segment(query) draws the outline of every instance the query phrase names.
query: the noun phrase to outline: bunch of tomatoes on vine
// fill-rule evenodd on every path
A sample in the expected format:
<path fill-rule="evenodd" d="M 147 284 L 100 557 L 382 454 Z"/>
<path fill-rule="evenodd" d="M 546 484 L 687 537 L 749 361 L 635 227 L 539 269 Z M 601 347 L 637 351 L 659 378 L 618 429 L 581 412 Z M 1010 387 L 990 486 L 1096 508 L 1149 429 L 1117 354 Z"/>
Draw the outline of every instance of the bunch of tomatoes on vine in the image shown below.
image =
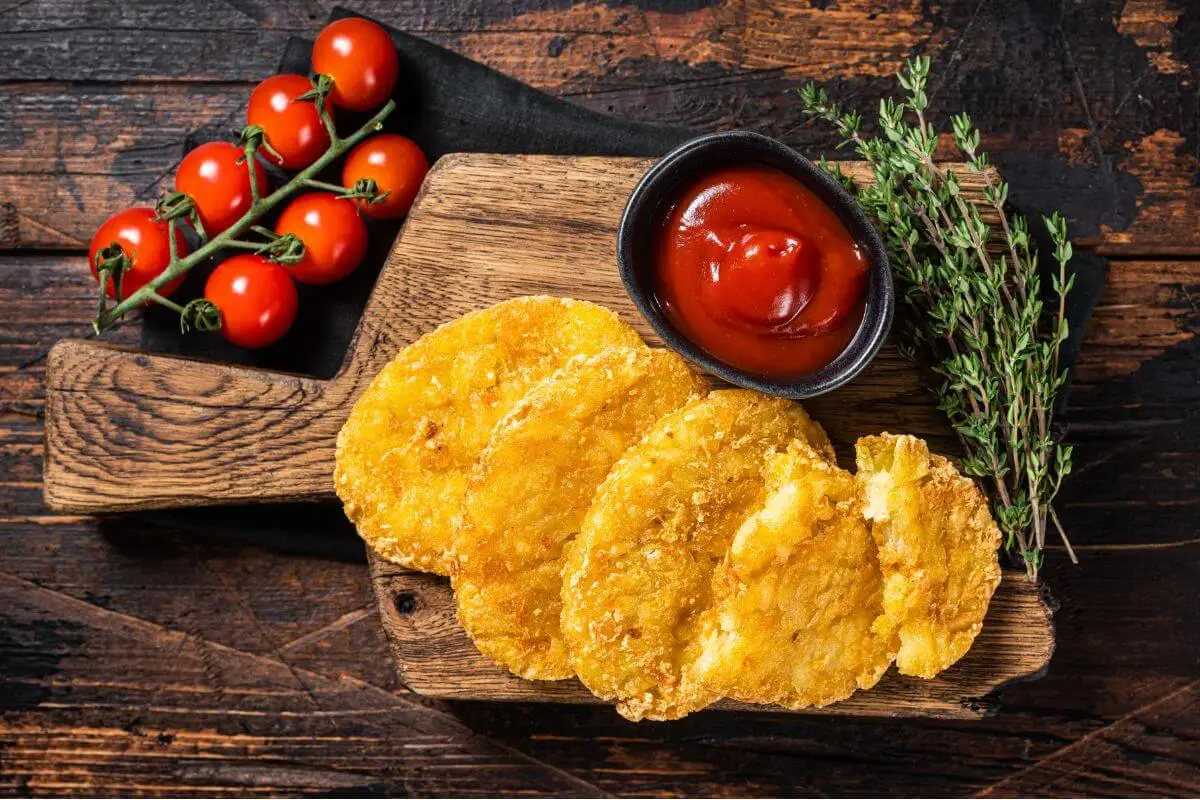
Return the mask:
<path fill-rule="evenodd" d="M 156 302 L 179 313 L 181 330 L 220 330 L 229 341 L 244 348 L 260 348 L 278 341 L 296 321 L 298 305 L 296 282 L 322 286 L 346 277 L 358 267 L 367 251 L 368 231 L 364 218 L 397 219 L 407 215 L 429 167 L 420 147 L 401 135 L 378 133 L 396 104 L 390 99 L 399 73 L 399 56 L 389 34 L 381 26 L 360 17 L 331 22 L 317 37 L 312 54 L 312 77 L 280 73 L 261 82 L 250 96 L 246 125 L 237 142 L 219 141 L 201 145 L 188 153 L 177 168 L 173 191 L 154 207 L 132 207 L 109 217 L 94 235 L 89 248 L 90 267 L 102 287 L 94 326 L 99 334 L 134 309 Z M 182 305 L 171 299 L 187 271 L 211 258 L 225 256 L 207 278 L 202 296 Z M 336 112 L 366 112 L 379 109 L 361 128 L 344 137 L 337 131 Z M 340 185 L 316 178 L 344 155 Z M 276 207 L 283 207 L 271 229 L 255 224 Z M 276 189 L 264 161 L 288 177 Z"/>

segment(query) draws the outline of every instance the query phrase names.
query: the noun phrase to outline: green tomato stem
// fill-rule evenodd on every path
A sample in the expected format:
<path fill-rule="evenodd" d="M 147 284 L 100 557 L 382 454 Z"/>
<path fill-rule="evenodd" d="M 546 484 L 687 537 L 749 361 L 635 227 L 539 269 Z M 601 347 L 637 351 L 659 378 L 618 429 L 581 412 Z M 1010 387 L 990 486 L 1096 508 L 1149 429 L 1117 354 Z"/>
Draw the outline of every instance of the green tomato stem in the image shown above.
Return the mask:
<path fill-rule="evenodd" d="M 165 307 L 179 314 L 183 314 L 184 307 L 155 292 L 148 293 L 148 299 Z"/>
<path fill-rule="evenodd" d="M 305 182 L 307 188 L 334 193 L 340 195 L 347 191 L 346 187 L 318 180 L 309 180 Z"/>

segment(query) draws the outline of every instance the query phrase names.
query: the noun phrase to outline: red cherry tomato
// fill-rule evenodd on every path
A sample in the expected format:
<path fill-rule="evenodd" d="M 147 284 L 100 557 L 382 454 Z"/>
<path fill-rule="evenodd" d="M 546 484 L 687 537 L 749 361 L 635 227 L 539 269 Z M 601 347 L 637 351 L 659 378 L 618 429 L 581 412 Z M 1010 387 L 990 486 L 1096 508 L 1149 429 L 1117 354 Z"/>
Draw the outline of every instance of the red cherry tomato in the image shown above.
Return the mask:
<path fill-rule="evenodd" d="M 277 159 L 265 147 L 260 151 L 269 160 L 288 170 L 300 170 L 310 165 L 320 157 L 329 146 L 329 135 L 321 122 L 315 103 L 305 100 L 298 101 L 294 99 L 313 88 L 308 78 L 293 74 L 281 74 L 267 78 L 256 87 L 250 98 L 247 117 L 249 123 L 260 127 L 265 131 L 267 143 L 280 155 Z M 326 97 L 326 109 L 332 107 Z"/>
<path fill-rule="evenodd" d="M 99 279 L 96 261 L 98 253 L 112 243 L 117 243 L 130 261 L 130 265 L 121 275 L 122 298 L 126 298 L 164 271 L 170 262 L 168 222 L 155 220 L 156 212 L 149 207 L 133 207 L 120 212 L 107 219 L 93 236 L 89 245 L 88 259 L 93 276 Z M 183 258 L 188 252 L 186 241 L 177 226 L 175 233 L 178 255 Z M 182 281 L 182 276 L 157 289 L 161 296 L 169 296 Z M 106 285 L 107 296 L 115 298 L 115 288 L 111 278 Z"/>
<path fill-rule="evenodd" d="M 405 216 L 411 207 L 429 167 L 426 157 L 417 145 L 405 137 L 394 134 L 382 134 L 367 139 L 355 147 L 348 156 L 343 169 L 343 185 L 351 189 L 359 179 L 374 179 L 380 192 L 390 192 L 378 203 L 360 202 L 360 209 L 370 217 L 392 219 Z"/>
<path fill-rule="evenodd" d="M 383 105 L 392 93 L 399 71 L 399 60 L 395 46 L 389 34 L 377 24 L 361 18 L 345 18 L 332 23 L 322 30 L 315 41 L 312 57 L 313 74 L 325 74 L 334 80 L 330 96 L 336 106 L 355 111 L 366 111 Z"/>
<path fill-rule="evenodd" d="M 294 283 L 284 268 L 256 254 L 239 254 L 224 261 L 212 272 L 206 283 L 204 296 L 219 308 L 222 322 L 221 331 L 227 340 L 238 346 L 250 349 L 262 348 L 279 340 L 289 329 L 296 319 L 298 307 L 298 294 Z"/>
<path fill-rule="evenodd" d="M 182 160 L 175 177 L 175 189 L 190 196 L 194 202 L 206 234 L 211 237 L 229 228 L 247 212 L 252 204 L 251 181 L 248 162 L 237 163 L 244 155 L 243 150 L 230 142 L 210 142 L 193 150 Z M 260 197 L 265 195 L 268 187 L 265 171 L 256 161 L 253 165 L 256 185 Z"/>
<path fill-rule="evenodd" d="M 275 227 L 275 232 L 281 235 L 292 233 L 305 244 L 305 255 L 300 262 L 289 266 L 289 272 L 296 280 L 306 284 L 321 285 L 331 283 L 351 273 L 359 264 L 365 255 L 368 237 L 366 226 L 358 214 L 354 203 L 329 193 L 320 192 L 303 195 L 295 199 L 284 209 Z"/>

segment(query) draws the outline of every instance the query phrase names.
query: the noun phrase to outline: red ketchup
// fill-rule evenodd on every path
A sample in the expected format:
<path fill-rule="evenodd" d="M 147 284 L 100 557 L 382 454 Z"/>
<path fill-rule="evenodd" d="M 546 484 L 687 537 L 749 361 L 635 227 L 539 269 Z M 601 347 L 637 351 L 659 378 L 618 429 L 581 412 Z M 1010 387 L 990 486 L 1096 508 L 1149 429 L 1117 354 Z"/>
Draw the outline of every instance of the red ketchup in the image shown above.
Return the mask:
<path fill-rule="evenodd" d="M 715 358 L 742 370 L 779 378 L 812 372 L 832 362 L 845 348 L 859 326 L 864 310 L 868 262 L 834 211 L 794 177 L 767 166 L 740 166 L 719 169 L 686 186 L 668 211 L 658 234 L 655 296 L 662 309 L 682 333 Z"/>

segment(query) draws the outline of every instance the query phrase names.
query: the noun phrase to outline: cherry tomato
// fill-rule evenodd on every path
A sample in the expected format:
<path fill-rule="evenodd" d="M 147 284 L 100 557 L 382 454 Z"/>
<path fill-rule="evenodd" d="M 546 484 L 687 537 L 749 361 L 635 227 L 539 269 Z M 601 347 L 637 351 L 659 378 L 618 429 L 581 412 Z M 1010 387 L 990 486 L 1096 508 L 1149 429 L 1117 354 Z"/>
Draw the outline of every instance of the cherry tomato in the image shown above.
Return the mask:
<path fill-rule="evenodd" d="M 93 236 L 89 245 L 88 259 L 92 274 L 99 280 L 96 262 L 98 253 L 112 243 L 117 243 L 130 261 L 130 266 L 122 273 L 121 290 L 124 299 L 164 271 L 170 262 L 168 222 L 155 220 L 156 211 L 148 207 L 133 207 L 120 212 L 107 219 Z M 177 226 L 175 233 L 178 254 L 181 258 L 189 252 L 186 241 Z M 162 296 L 169 296 L 182 281 L 181 277 L 161 286 L 157 291 Z M 111 278 L 105 287 L 107 295 L 115 299 L 115 288 Z"/>
<path fill-rule="evenodd" d="M 281 235 L 292 233 L 306 245 L 304 259 L 288 268 L 291 275 L 301 283 L 316 285 L 328 284 L 345 277 L 357 267 L 365 255 L 368 237 L 366 226 L 358 214 L 354 203 L 330 193 L 320 192 L 303 195 L 295 199 L 284 209 L 275 227 L 275 232 Z"/>
<path fill-rule="evenodd" d="M 237 163 L 244 155 L 243 150 L 230 142 L 210 142 L 193 150 L 182 160 L 175 177 L 175 189 L 190 196 L 194 202 L 206 234 L 211 237 L 227 229 L 241 218 L 250 208 L 252 201 L 250 170 L 247 162 Z M 265 195 L 268 186 L 265 172 L 261 165 L 254 162 L 254 177 L 259 196 Z"/>
<path fill-rule="evenodd" d="M 368 215 L 377 218 L 393 219 L 405 216 L 411 207 L 429 167 L 426 157 L 415 143 L 403 136 L 392 134 L 382 134 L 367 139 L 355 147 L 348 156 L 343 169 L 343 185 L 351 189 L 359 179 L 373 179 L 380 192 L 389 192 L 384 199 L 376 203 L 359 202 L 361 210 Z"/>
<path fill-rule="evenodd" d="M 250 349 L 262 348 L 279 340 L 289 329 L 296 319 L 298 307 L 298 294 L 294 283 L 285 268 L 255 254 L 239 254 L 224 261 L 212 272 L 206 283 L 204 296 L 219 308 L 222 322 L 221 331 L 227 340 L 238 346 Z"/>
<path fill-rule="evenodd" d="M 305 100 L 298 101 L 294 99 L 313 88 L 308 78 L 294 74 L 280 74 L 268 78 L 261 82 L 251 94 L 247 117 L 249 123 L 260 127 L 265 131 L 267 143 L 281 156 L 277 159 L 265 147 L 260 151 L 269 160 L 288 170 L 300 170 L 310 165 L 324 153 L 329 145 L 329 135 L 321 122 L 315 103 Z M 332 107 L 326 97 L 326 109 Z"/>
<path fill-rule="evenodd" d="M 332 23 L 322 30 L 315 41 L 312 57 L 313 74 L 325 74 L 334 80 L 330 96 L 336 106 L 355 111 L 366 111 L 383 105 L 392 93 L 399 73 L 399 60 L 395 46 L 389 34 L 377 24 L 361 18 L 345 18 Z"/>

